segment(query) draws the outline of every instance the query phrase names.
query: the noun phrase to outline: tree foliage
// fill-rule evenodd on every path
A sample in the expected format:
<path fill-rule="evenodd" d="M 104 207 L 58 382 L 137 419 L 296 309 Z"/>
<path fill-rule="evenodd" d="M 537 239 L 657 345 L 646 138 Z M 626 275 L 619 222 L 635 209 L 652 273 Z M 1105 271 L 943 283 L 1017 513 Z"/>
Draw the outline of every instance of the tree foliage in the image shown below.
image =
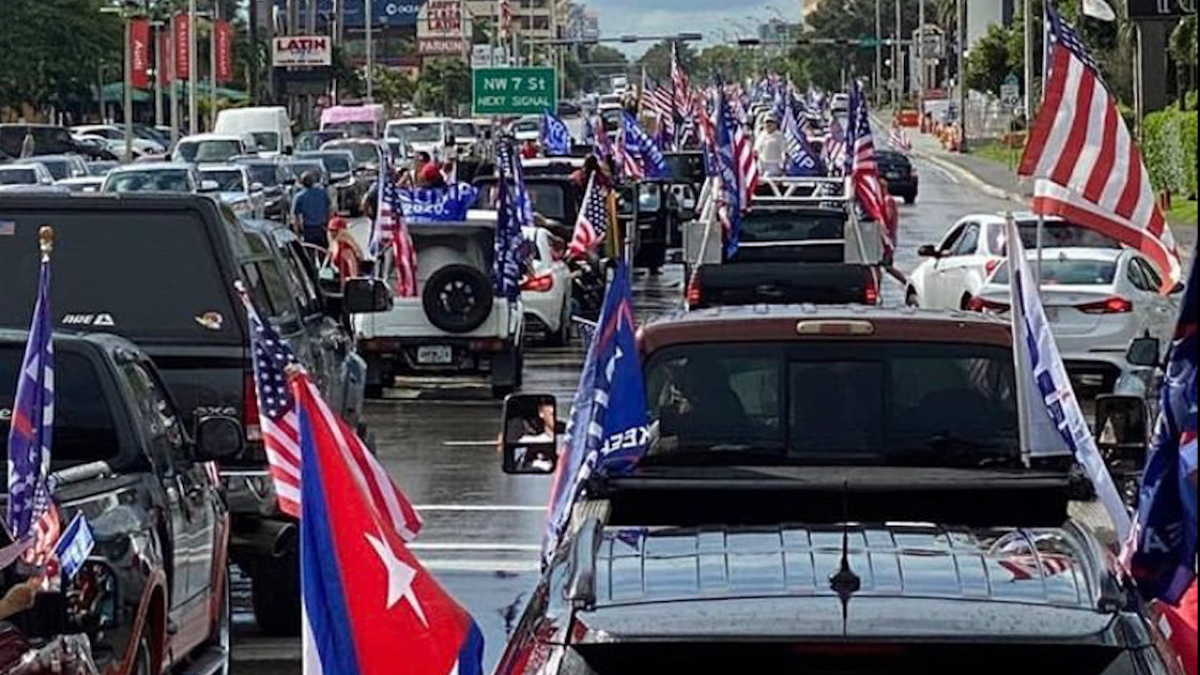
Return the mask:
<path fill-rule="evenodd" d="M 833 47 L 826 45 L 803 45 L 792 54 L 802 62 L 798 67 L 810 75 L 815 84 L 829 88 L 840 88 L 844 77 L 868 77 L 875 72 L 876 49 L 860 47 Z M 807 16 L 804 37 L 814 38 L 859 39 L 873 38 L 876 34 L 876 0 L 824 0 Z M 909 37 L 919 25 L 919 4 L 912 2 L 902 2 L 901 36 Z M 892 38 L 895 32 L 895 3 L 902 0 L 883 0 L 883 38 Z"/>
<path fill-rule="evenodd" d="M 671 76 L 671 71 L 673 43 L 668 40 L 657 44 L 648 51 L 638 62 L 639 66 L 645 69 L 649 77 L 660 82 L 666 82 Z M 680 43 L 678 47 L 678 58 L 683 68 L 690 73 L 695 70 L 697 56 L 695 51 L 688 43 Z"/>
<path fill-rule="evenodd" d="M 452 116 L 460 113 L 459 108 L 470 102 L 471 92 L 471 72 L 467 65 L 458 59 L 445 59 L 427 63 L 422 70 L 416 86 L 415 100 L 417 107 L 443 115 Z"/>
<path fill-rule="evenodd" d="M 120 66 L 122 58 L 121 21 L 116 16 L 100 13 L 101 0 L 0 0 L 0 54 L 4 60 L 0 72 L 0 108 L 19 110 L 25 106 L 44 108 L 52 105 L 67 107 L 90 99 L 102 62 Z"/>
<path fill-rule="evenodd" d="M 984 37 L 977 42 L 971 51 L 967 63 L 967 78 L 968 86 L 975 90 L 999 95 L 1003 84 L 1010 74 L 1017 74 L 1020 78 L 1024 59 L 1020 43 L 1013 51 L 1012 31 L 999 25 L 994 25 Z"/>

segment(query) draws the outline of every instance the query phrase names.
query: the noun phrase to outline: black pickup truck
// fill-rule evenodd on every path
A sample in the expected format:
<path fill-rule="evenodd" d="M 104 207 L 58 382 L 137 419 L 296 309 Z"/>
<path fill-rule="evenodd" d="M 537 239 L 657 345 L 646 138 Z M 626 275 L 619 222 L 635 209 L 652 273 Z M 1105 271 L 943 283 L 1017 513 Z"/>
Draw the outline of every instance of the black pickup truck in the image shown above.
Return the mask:
<path fill-rule="evenodd" d="M 226 674 L 230 656 L 230 601 L 227 563 L 230 521 L 214 462 L 240 453 L 245 440 L 238 419 L 207 415 L 190 431 L 152 361 L 130 342 L 110 335 L 55 334 L 55 416 L 51 464 L 54 498 L 61 508 L 64 526 L 78 513 L 85 514 L 96 540 L 96 548 L 80 574 L 68 584 L 58 619 L 68 632 L 88 634 L 97 666 L 106 674 L 137 675 L 168 672 L 183 675 Z M 21 331 L 0 331 L 0 448 L 5 444 L 27 335 Z M 29 617 L 16 617 L 14 623 L 47 621 L 47 610 L 37 606 Z M 11 302 L 27 310 L 32 297 Z"/>
<path fill-rule="evenodd" d="M 822 305 L 853 304 L 877 305 L 879 298 L 879 238 L 873 224 L 861 223 L 854 213 L 854 203 L 844 196 L 846 188 L 840 180 L 778 180 L 765 182 L 756 195 L 750 211 L 742 217 L 740 247 L 732 256 L 724 250 L 721 225 L 713 221 L 713 210 L 688 226 L 686 259 L 689 263 L 687 301 L 691 309 L 728 305 L 813 303 Z"/>
<path fill-rule="evenodd" d="M 271 322 L 317 381 L 330 405 L 368 440 L 362 417 L 366 368 L 348 327 L 350 311 L 377 311 L 391 305 L 376 303 L 382 282 L 353 280 L 334 294 L 322 287 L 307 251 L 292 232 L 275 224 L 240 221 L 230 210 L 205 195 L 144 195 L 0 196 L 0 223 L 11 224 L 10 235 L 0 237 L 0 285 L 6 297 L 35 297 L 38 274 L 38 227 L 51 223 L 57 232 L 54 262 L 54 323 L 60 329 L 117 334 L 134 342 L 154 359 L 181 410 L 185 428 L 194 432 L 199 421 L 214 414 L 242 421 L 248 442 L 244 453 L 220 463 L 233 521 L 231 558 L 253 579 L 255 613 L 261 629 L 270 634 L 294 634 L 299 630 L 300 604 L 296 522 L 281 513 L 267 467 L 254 384 L 248 317 L 233 284 L 243 282 L 260 314 Z M 30 309 L 21 303 L 0 302 L 0 327 L 27 329 Z"/>

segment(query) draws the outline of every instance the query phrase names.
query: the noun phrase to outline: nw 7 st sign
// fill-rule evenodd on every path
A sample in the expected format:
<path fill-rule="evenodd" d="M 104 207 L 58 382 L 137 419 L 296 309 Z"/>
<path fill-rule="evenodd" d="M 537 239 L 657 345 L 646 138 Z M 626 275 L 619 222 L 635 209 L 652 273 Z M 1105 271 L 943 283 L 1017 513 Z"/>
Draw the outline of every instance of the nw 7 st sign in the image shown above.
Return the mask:
<path fill-rule="evenodd" d="M 474 70 L 473 85 L 473 109 L 476 116 L 513 116 L 541 114 L 548 111 L 554 112 L 557 108 L 557 77 L 554 68 L 483 68 Z"/>

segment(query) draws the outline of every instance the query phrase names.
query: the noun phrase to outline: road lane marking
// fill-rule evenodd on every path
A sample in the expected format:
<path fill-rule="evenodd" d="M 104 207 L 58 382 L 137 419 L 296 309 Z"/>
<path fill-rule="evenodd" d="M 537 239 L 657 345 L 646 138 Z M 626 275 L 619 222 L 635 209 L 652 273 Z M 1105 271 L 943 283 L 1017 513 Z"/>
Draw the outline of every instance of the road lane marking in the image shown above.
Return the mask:
<path fill-rule="evenodd" d="M 463 560 L 421 560 L 421 565 L 431 572 L 440 573 L 458 573 L 515 574 L 535 574 L 541 571 L 541 564 L 536 558 L 524 561 L 513 561 L 487 560 L 483 561 Z"/>
<path fill-rule="evenodd" d="M 437 552 L 441 551 L 460 552 L 505 553 L 540 553 L 543 546 L 536 544 L 522 544 L 488 543 L 477 544 L 465 543 L 414 543 L 407 547 L 413 551 Z"/>
<path fill-rule="evenodd" d="M 496 439 L 480 441 L 443 441 L 443 447 L 452 447 L 456 448 L 460 447 L 464 448 L 485 447 L 496 447 L 497 443 Z"/>
<path fill-rule="evenodd" d="M 544 513 L 547 507 L 542 506 L 515 506 L 493 505 L 424 505 L 415 507 L 417 511 L 423 513 L 446 512 L 462 512 L 466 513 L 477 512 L 492 512 L 496 513 L 513 512 Z"/>

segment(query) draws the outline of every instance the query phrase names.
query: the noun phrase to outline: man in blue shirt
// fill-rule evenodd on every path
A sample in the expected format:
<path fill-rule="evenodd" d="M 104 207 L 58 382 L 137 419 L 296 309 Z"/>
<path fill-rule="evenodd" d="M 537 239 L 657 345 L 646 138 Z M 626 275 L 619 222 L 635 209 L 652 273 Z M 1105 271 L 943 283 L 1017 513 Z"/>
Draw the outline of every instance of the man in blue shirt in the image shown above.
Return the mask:
<path fill-rule="evenodd" d="M 325 249 L 329 248 L 327 229 L 328 222 L 333 213 L 332 203 L 324 187 L 318 184 L 317 177 L 313 172 L 306 172 L 301 179 L 303 189 L 297 196 L 293 205 L 292 211 L 296 229 L 305 242 Z"/>

